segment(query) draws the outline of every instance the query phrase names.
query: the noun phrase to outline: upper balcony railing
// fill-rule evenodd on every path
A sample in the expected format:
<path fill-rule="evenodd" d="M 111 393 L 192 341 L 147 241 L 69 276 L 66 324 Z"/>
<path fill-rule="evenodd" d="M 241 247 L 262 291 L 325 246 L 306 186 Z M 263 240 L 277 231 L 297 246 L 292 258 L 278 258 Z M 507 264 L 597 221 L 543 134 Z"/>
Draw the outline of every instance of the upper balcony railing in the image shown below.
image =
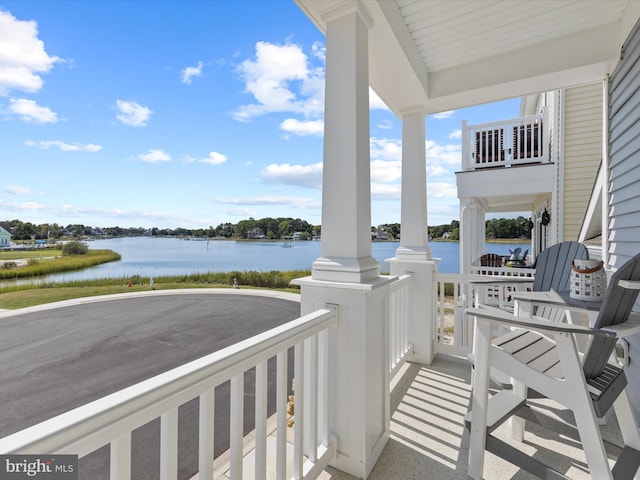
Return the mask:
<path fill-rule="evenodd" d="M 462 171 L 471 171 L 493 167 L 508 167 L 518 165 L 536 163 L 546 163 L 550 162 L 549 147 L 549 133 L 548 111 L 546 106 L 541 114 L 528 116 L 497 122 L 468 126 L 464 120 L 462 123 Z"/>

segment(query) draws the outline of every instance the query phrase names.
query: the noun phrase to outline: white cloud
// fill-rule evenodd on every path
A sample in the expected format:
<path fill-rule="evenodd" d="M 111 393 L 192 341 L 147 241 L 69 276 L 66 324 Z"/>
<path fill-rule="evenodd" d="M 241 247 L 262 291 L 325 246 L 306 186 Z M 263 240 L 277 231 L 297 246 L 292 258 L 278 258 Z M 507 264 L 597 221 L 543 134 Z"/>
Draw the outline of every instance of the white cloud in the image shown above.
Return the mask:
<path fill-rule="evenodd" d="M 138 155 L 136 158 L 141 161 L 148 163 L 153 163 L 166 162 L 171 160 L 170 155 L 159 149 L 150 149 L 148 153 Z"/>
<path fill-rule="evenodd" d="M 170 227 L 174 228 L 176 224 L 185 221 L 183 216 L 177 217 L 176 215 L 163 212 L 140 210 L 123 210 L 116 208 L 104 208 L 86 207 L 70 204 L 48 204 L 33 202 L 5 202 L 0 199 L 0 210 L 5 210 L 15 212 L 25 212 L 35 215 L 41 215 L 43 218 L 42 223 L 50 222 L 46 219 L 55 216 L 69 218 L 75 218 L 77 223 L 86 223 L 85 219 L 91 218 L 92 223 L 96 221 L 95 217 L 125 220 L 134 219 L 133 225 L 139 225 L 140 221 L 147 222 L 153 226 L 160 226 L 159 223 L 165 223 Z"/>
<path fill-rule="evenodd" d="M 437 198 L 448 198 L 457 199 L 457 189 L 455 184 L 443 182 L 427 182 L 427 193 L 428 197 Z"/>
<path fill-rule="evenodd" d="M 212 165 L 219 165 L 227 161 L 227 157 L 220 153 L 213 151 L 206 157 L 202 158 L 186 157 L 186 161 L 190 163 L 202 163 Z"/>
<path fill-rule="evenodd" d="M 461 144 L 447 144 L 443 145 L 431 140 L 426 140 L 426 154 L 427 164 L 446 165 L 457 167 L 461 166 Z"/>
<path fill-rule="evenodd" d="M 433 202 L 428 206 L 428 225 L 438 225 L 449 224 L 452 219 L 456 219 L 460 217 L 460 211 L 459 204 L 452 204 L 438 205 Z"/>
<path fill-rule="evenodd" d="M 324 69 L 313 68 L 299 45 L 288 43 L 284 45 L 279 45 L 266 42 L 257 42 L 255 60 L 246 60 L 238 66 L 238 71 L 245 84 L 245 91 L 253 95 L 255 103 L 240 106 L 233 114 L 235 119 L 243 121 L 249 120 L 254 117 L 274 112 L 290 112 L 302 114 L 306 116 L 318 116 L 321 112 L 323 107 Z M 317 46 L 313 52 L 316 56 L 321 51 Z"/>
<path fill-rule="evenodd" d="M 58 57 L 49 55 L 46 51 L 43 43 L 38 37 L 37 23 L 33 21 L 24 21 L 16 19 L 12 14 L 7 11 L 0 10 L 0 96 L 7 96 L 11 90 L 20 90 L 30 92 L 38 92 L 42 87 L 43 81 L 39 74 L 49 72 L 56 63 L 62 60 Z"/>
<path fill-rule="evenodd" d="M 247 208 L 234 208 L 232 209 L 226 209 L 220 210 L 224 213 L 231 216 L 246 218 L 251 217 L 255 217 L 258 213 L 256 210 Z"/>
<path fill-rule="evenodd" d="M 323 136 L 324 130 L 324 122 L 320 120 L 301 121 L 293 118 L 287 118 L 280 124 L 280 128 L 285 131 L 300 136 L 306 136 L 310 135 L 317 136 Z"/>
<path fill-rule="evenodd" d="M 16 185 L 8 185 L 5 189 L 4 191 L 10 194 L 15 195 L 25 195 L 30 194 L 33 192 L 27 187 Z"/>
<path fill-rule="evenodd" d="M 215 198 L 214 201 L 219 203 L 243 206 L 276 206 L 287 206 L 297 208 L 319 208 L 320 204 L 317 200 L 307 197 L 283 196 L 259 196 L 255 197 L 239 197 L 235 198 L 219 197 Z"/>
<path fill-rule="evenodd" d="M 453 173 L 450 168 L 447 168 L 441 165 L 429 164 L 427 164 L 427 176 L 430 177 L 434 176 L 435 177 L 444 176 L 449 175 Z"/>
<path fill-rule="evenodd" d="M 326 59 L 326 47 L 320 42 L 317 41 L 312 44 L 312 55 L 320 60 L 324 63 Z"/>
<path fill-rule="evenodd" d="M 371 190 L 372 199 L 381 200 L 394 200 L 400 198 L 400 186 L 399 182 L 401 178 L 402 168 L 402 148 L 401 141 L 396 139 L 383 139 L 372 137 L 370 140 L 370 148 L 371 164 L 370 168 Z"/>
<path fill-rule="evenodd" d="M 389 129 L 393 128 L 393 123 L 392 121 L 387 119 L 380 122 L 376 125 L 378 129 L 379 128 L 385 130 L 391 130 Z"/>
<path fill-rule="evenodd" d="M 119 112 L 116 117 L 124 124 L 137 127 L 146 126 L 147 123 L 150 117 L 153 112 L 149 108 L 132 101 L 116 100 L 116 105 Z"/>
<path fill-rule="evenodd" d="M 30 146 L 36 147 L 42 149 L 47 149 L 51 147 L 55 147 L 62 151 L 73 151 L 96 152 L 100 151 L 102 148 L 102 146 L 94 144 L 83 144 L 77 143 L 71 144 L 57 140 L 52 141 L 42 141 L 38 142 L 30 141 L 24 141 L 25 145 Z"/>
<path fill-rule="evenodd" d="M 433 115 L 433 118 L 438 119 L 446 119 L 452 117 L 455 112 L 455 110 L 450 110 L 452 111 L 446 111 L 438 113 Z"/>
<path fill-rule="evenodd" d="M 7 202 L 0 200 L 0 208 L 9 210 L 14 211 L 21 211 L 32 212 L 41 210 L 45 208 L 45 205 L 35 202 L 19 202 L 15 203 Z"/>
<path fill-rule="evenodd" d="M 401 176 L 402 165 L 401 161 L 393 161 L 373 160 L 371 163 L 371 183 L 388 183 L 400 180 Z"/>
<path fill-rule="evenodd" d="M 448 137 L 448 138 L 453 140 L 457 139 L 461 139 L 462 135 L 461 129 L 456 129 L 452 131 L 451 131 Z"/>
<path fill-rule="evenodd" d="M 375 183 L 371 183 L 371 195 L 372 199 L 379 200 L 395 200 L 400 199 L 401 195 L 401 190 L 400 185 L 396 184 L 386 185 Z"/>
<path fill-rule="evenodd" d="M 322 162 L 310 165 L 271 164 L 264 168 L 260 173 L 260 177 L 265 181 L 271 183 L 278 183 L 313 188 L 320 188 L 322 184 Z"/>
<path fill-rule="evenodd" d="M 58 121 L 57 114 L 47 107 L 39 106 L 34 100 L 13 98 L 9 100 L 9 113 L 20 117 L 23 121 L 42 124 L 47 123 L 54 123 Z"/>
<path fill-rule="evenodd" d="M 372 159 L 391 160 L 401 161 L 402 157 L 402 144 L 400 139 L 383 139 L 372 137 L 370 140 L 370 154 Z"/>
<path fill-rule="evenodd" d="M 280 126 L 284 131 L 297 135 L 323 135 L 322 121 L 318 119 L 323 115 L 324 105 L 324 67 L 326 48 L 318 41 L 312 45 L 310 57 L 305 54 L 300 46 L 290 43 L 279 45 L 266 42 L 257 42 L 255 59 L 247 59 L 239 65 L 238 70 L 241 78 L 245 83 L 245 92 L 252 94 L 256 102 L 241 106 L 233 112 L 234 119 L 241 121 L 247 121 L 255 117 L 276 112 L 286 112 L 304 116 L 305 120 L 287 119 Z M 390 110 L 372 89 L 369 89 L 369 103 L 371 109 Z M 320 61 L 321 66 L 314 66 L 310 60 Z"/>
<path fill-rule="evenodd" d="M 181 73 L 181 82 L 185 84 L 191 84 L 193 77 L 199 77 L 202 75 L 203 63 L 202 61 L 199 61 L 196 67 L 186 67 Z"/>

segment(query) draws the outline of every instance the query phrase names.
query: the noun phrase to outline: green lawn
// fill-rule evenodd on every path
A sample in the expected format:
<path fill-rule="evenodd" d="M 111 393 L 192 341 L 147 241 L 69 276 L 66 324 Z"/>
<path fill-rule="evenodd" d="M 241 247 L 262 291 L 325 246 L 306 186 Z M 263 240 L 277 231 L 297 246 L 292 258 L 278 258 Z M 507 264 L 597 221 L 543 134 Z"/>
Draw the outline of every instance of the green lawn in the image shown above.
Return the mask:
<path fill-rule="evenodd" d="M 0 287 L 0 309 L 15 309 L 76 298 L 121 293 L 130 293 L 150 290 L 149 278 L 135 276 L 131 278 L 109 279 L 101 279 L 59 283 L 13 285 Z M 154 290 L 161 290 L 193 288 L 232 288 L 235 279 L 238 283 L 240 288 L 260 288 L 299 293 L 299 289 L 288 287 L 292 279 L 311 275 L 309 270 L 282 272 L 278 271 L 260 272 L 253 271 L 217 272 L 187 275 L 176 277 L 160 277 L 154 278 Z"/>
<path fill-rule="evenodd" d="M 51 258 L 58 257 L 62 255 L 62 251 L 59 249 L 47 249 L 28 250 L 22 251 L 0 251 L 0 261 L 7 261 L 23 259 L 30 259 Z"/>

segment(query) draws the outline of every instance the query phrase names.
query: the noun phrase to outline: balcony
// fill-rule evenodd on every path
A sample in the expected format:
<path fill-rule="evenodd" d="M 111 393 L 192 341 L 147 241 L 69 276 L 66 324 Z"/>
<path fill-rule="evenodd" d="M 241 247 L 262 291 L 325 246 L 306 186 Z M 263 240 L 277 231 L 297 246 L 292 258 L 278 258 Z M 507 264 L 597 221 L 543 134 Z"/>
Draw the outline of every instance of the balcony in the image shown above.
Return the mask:
<path fill-rule="evenodd" d="M 549 127 L 547 108 L 541 114 L 528 116 L 497 122 L 474 125 L 468 125 L 463 120 L 462 131 L 462 170 L 466 172 L 490 168 L 537 164 L 542 164 L 550 162 L 548 133 Z"/>
<path fill-rule="evenodd" d="M 462 239 L 466 265 L 483 254 L 482 246 L 485 217 L 486 212 L 531 212 L 535 204 L 545 196 L 550 199 L 557 194 L 556 189 L 560 180 L 558 164 L 553 162 L 549 115 L 546 106 L 540 114 L 478 125 L 469 125 L 462 121 L 462 150 L 461 171 L 456 172 L 457 195 L 460 200 L 461 224 L 481 226 L 477 232 L 467 228 L 467 233 Z M 552 214 L 557 219 L 557 211 Z"/>
<path fill-rule="evenodd" d="M 199 400 L 199 427 L 193 434 L 198 438 L 199 461 L 197 478 L 230 479 L 270 478 L 349 479 L 356 478 L 329 466 L 340 448 L 340 438 L 333 438 L 330 426 L 332 379 L 328 374 L 331 331 L 339 320 L 340 305 L 330 305 L 279 327 L 19 432 L 0 440 L 0 453 L 72 453 L 84 457 L 108 445 L 110 452 L 110 479 L 121 480 L 131 479 L 133 431 L 155 419 L 160 421 L 160 479 L 177 479 L 178 447 L 178 409 L 193 399 Z M 369 476 L 373 479 L 420 478 L 428 471 L 432 478 L 466 478 L 467 438 L 463 418 L 469 408 L 471 367 L 466 359 L 473 343 L 473 330 L 463 316 L 463 311 L 478 295 L 471 283 L 478 275 L 437 274 L 433 294 L 437 304 L 432 336 L 438 356 L 430 366 L 408 362 L 412 352 L 407 304 L 414 285 L 413 276 L 409 274 L 390 278 L 387 371 L 379 374 L 390 379 L 389 407 L 391 415 L 389 440 Z M 574 441 L 558 444 L 540 434 L 528 439 L 524 446 L 531 455 L 547 457 L 550 452 L 567 452 L 561 461 L 574 478 L 587 478 L 584 460 Z M 213 459 L 215 388 L 230 381 L 229 404 L 230 446 L 224 454 Z M 510 291 L 522 287 L 522 282 L 503 283 L 509 277 L 494 275 L 502 283 L 485 301 L 508 307 Z M 489 455 L 486 469 L 489 478 L 504 478 L 518 472 L 515 468 Z M 243 421 L 243 408 L 246 394 L 255 398 L 255 426 L 248 436 Z M 288 410 L 291 372 L 295 380 L 293 415 Z M 275 396 L 276 413 L 267 414 L 268 396 Z M 246 375 L 255 379 L 255 390 L 245 391 Z M 275 391 L 267 387 L 268 377 L 275 377 Z M 293 360 L 293 371 L 289 371 L 288 358 Z M 341 369 L 349 376 L 349 367 Z M 427 317 L 418 321 L 430 323 Z"/>

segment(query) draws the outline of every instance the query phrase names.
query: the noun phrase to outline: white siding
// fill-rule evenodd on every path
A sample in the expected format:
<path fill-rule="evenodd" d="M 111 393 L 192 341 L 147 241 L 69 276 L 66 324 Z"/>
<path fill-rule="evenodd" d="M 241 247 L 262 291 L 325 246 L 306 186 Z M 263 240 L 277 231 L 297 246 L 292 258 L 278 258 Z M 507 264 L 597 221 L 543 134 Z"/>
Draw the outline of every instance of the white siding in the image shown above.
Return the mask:
<path fill-rule="evenodd" d="M 625 44 L 624 58 L 616 69 L 611 78 L 609 88 L 610 92 L 609 119 L 610 125 L 609 206 L 609 232 L 611 263 L 615 266 L 621 265 L 628 259 L 640 251 L 640 163 L 639 159 L 640 153 L 640 32 L 636 28 Z"/>
<path fill-rule="evenodd" d="M 595 84 L 566 89 L 564 97 L 565 131 L 564 142 L 564 188 L 563 209 L 563 240 L 577 240 L 582 226 L 602 156 L 602 118 L 603 106 L 602 84 Z"/>
<path fill-rule="evenodd" d="M 640 66 L 640 32 L 637 24 L 624 45 L 624 57 L 610 78 L 609 91 L 609 240 L 610 264 L 615 267 L 620 266 L 627 260 L 640 251 Z M 630 344 L 630 364 L 626 370 L 629 383 L 631 401 L 635 411 L 636 418 L 640 418 L 640 335 L 636 335 L 628 339 Z"/>

